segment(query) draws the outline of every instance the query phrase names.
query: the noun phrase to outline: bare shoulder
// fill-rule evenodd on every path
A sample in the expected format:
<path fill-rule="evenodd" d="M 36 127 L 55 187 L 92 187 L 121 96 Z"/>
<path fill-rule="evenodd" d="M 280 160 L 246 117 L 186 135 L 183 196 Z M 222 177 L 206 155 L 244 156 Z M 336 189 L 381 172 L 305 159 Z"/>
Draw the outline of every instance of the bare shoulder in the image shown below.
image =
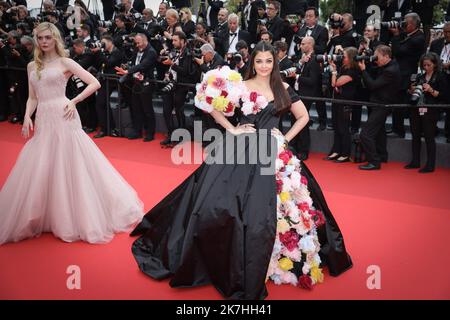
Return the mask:
<path fill-rule="evenodd" d="M 28 63 L 27 66 L 27 70 L 30 72 L 35 69 L 35 63 L 36 62 L 32 61 Z"/>
<path fill-rule="evenodd" d="M 77 63 L 74 60 L 68 57 L 62 57 L 60 61 L 61 61 L 62 64 L 68 67 L 74 64 L 75 63 Z"/>

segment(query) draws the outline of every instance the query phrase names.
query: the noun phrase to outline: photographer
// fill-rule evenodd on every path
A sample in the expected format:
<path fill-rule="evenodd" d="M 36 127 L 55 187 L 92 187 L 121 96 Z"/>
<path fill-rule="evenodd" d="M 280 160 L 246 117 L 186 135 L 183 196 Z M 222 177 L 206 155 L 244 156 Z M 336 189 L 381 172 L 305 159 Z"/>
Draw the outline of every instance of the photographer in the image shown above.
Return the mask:
<path fill-rule="evenodd" d="M 400 90 L 401 74 L 398 63 L 392 59 L 392 52 L 390 47 L 383 45 L 379 45 L 376 49 L 374 53 L 376 57 L 376 63 L 379 68 L 377 77 L 374 79 L 367 71 L 364 59 L 358 63 L 362 73 L 362 77 L 365 84 L 371 93 L 370 100 L 372 102 L 383 104 L 396 104 L 401 96 Z M 368 161 L 366 165 L 358 166 L 362 170 L 379 170 L 381 167 L 381 162 L 387 162 L 388 156 L 386 145 L 385 121 L 389 111 L 386 107 L 372 107 L 371 112 L 360 134 L 360 139 Z"/>
<path fill-rule="evenodd" d="M 131 113 L 134 130 L 134 133 L 128 136 L 128 139 L 138 139 L 142 137 L 142 133 L 145 128 L 146 132 L 144 142 L 146 142 L 154 140 L 155 128 L 155 115 L 152 102 L 153 86 L 148 80 L 154 79 L 154 68 L 156 64 L 157 55 L 155 51 L 148 42 L 148 40 L 145 34 L 137 34 L 134 38 L 136 49 L 135 55 L 132 60 L 133 65 L 126 70 L 120 67 L 114 67 L 118 74 L 126 77 L 121 79 L 131 79 L 133 83 L 132 90 Z"/>
<path fill-rule="evenodd" d="M 435 168 L 436 154 L 436 146 L 435 137 L 436 126 L 439 114 L 439 109 L 435 108 L 426 108 L 420 107 L 421 103 L 428 104 L 437 104 L 446 102 L 446 96 L 449 87 L 445 76 L 440 70 L 440 60 L 437 54 L 430 52 L 421 57 L 419 65 L 423 73 L 419 74 L 410 89 L 411 94 L 410 102 L 418 107 L 410 108 L 410 118 L 412 137 L 412 161 L 404 168 L 409 169 L 420 168 L 421 138 L 424 135 L 427 153 L 427 160 L 425 166 L 418 171 L 421 173 L 426 173 L 433 172 Z"/>
<path fill-rule="evenodd" d="M 186 128 L 186 123 L 184 109 L 185 100 L 190 88 L 186 86 L 178 85 L 176 83 L 190 83 L 194 84 L 199 82 L 200 78 L 200 69 L 196 62 L 194 63 L 192 54 L 187 47 L 187 36 L 182 32 L 175 32 L 172 37 L 173 46 L 177 51 L 177 55 L 172 59 L 168 57 L 162 63 L 165 65 L 170 66 L 169 70 L 169 74 L 171 78 L 167 86 L 163 89 L 167 94 L 163 96 L 163 112 L 168 134 L 167 138 L 160 143 L 161 145 L 166 146 L 174 145 L 171 139 L 171 134 L 176 128 L 173 122 L 172 111 L 175 110 L 177 120 L 178 124 L 178 128 Z"/>
<path fill-rule="evenodd" d="M 226 53 L 225 44 L 224 45 L 223 39 L 227 38 L 229 32 L 228 21 L 229 11 L 225 8 L 223 8 L 219 10 L 218 17 L 218 23 L 213 33 L 215 44 L 216 42 L 216 49 L 219 54 L 223 57 L 224 57 Z"/>
<path fill-rule="evenodd" d="M 405 16 L 404 22 L 402 24 L 402 29 L 398 28 L 393 28 L 389 30 L 393 35 L 391 42 L 393 55 L 398 62 L 402 76 L 403 103 L 407 103 L 407 93 L 411 76 L 413 74 L 417 73 L 418 63 L 421 56 L 426 51 L 425 37 L 423 33 L 420 29 L 421 21 L 419 15 L 416 13 L 410 13 Z M 406 110 L 403 108 L 397 108 L 393 110 L 393 131 L 398 137 L 405 138 L 405 133 L 404 120 Z"/>
<path fill-rule="evenodd" d="M 90 38 L 86 40 L 80 38 L 73 41 L 71 53 L 71 58 L 79 64 L 85 69 L 91 72 L 96 64 L 96 55 L 87 48 L 86 43 L 90 43 L 90 47 L 94 44 Z M 95 108 L 95 95 L 92 95 L 83 101 L 78 103 L 76 107 L 79 113 L 83 129 L 87 133 L 91 133 L 95 131 L 97 124 L 97 120 Z M 86 84 L 81 79 L 74 75 L 73 75 L 68 83 L 67 89 L 69 98 L 78 95 L 85 88 Z"/>
<path fill-rule="evenodd" d="M 194 60 L 199 66 L 202 73 L 204 74 L 211 70 L 213 70 L 219 67 L 226 65 L 226 63 L 222 57 L 218 54 L 210 44 L 204 44 L 200 49 L 202 54 L 202 58 L 196 58 L 195 56 Z"/>
<path fill-rule="evenodd" d="M 276 54 L 278 61 L 279 67 L 280 73 L 281 71 L 283 81 L 287 82 L 292 88 L 294 87 L 296 78 L 296 74 L 295 72 L 291 72 L 293 66 L 294 68 L 294 63 L 288 58 L 287 53 L 287 44 L 284 42 L 280 41 L 276 41 L 274 44 L 275 52 L 276 50 Z"/>
<path fill-rule="evenodd" d="M 281 4 L 277 1 L 269 1 L 266 11 L 268 19 L 265 25 L 260 25 L 260 33 L 263 31 L 270 31 L 273 36 L 273 41 L 281 40 L 282 34 L 283 36 L 285 26 L 283 20 L 279 15 L 280 8 Z"/>
<path fill-rule="evenodd" d="M 300 44 L 302 37 L 309 36 L 314 38 L 315 43 L 314 52 L 317 54 L 324 54 L 326 50 L 327 45 L 329 36 L 326 28 L 318 24 L 319 17 L 319 13 L 317 8 L 311 7 L 306 10 L 305 15 L 305 23 L 302 28 L 298 31 L 297 35 L 293 38 L 291 43 L 289 52 L 289 56 L 297 55 L 300 49 L 298 45 Z"/>
<path fill-rule="evenodd" d="M 22 122 L 25 114 L 27 91 L 27 72 L 13 71 L 7 72 L 9 85 L 9 93 L 11 97 L 11 109 L 12 116 L 9 122 L 13 123 Z M 20 43 L 18 31 L 9 31 L 7 40 L 4 42 L 0 40 L 0 47 L 1 53 L 5 58 L 7 66 L 15 68 L 26 68 L 28 62 L 27 59 L 27 53 L 24 47 Z"/>
<path fill-rule="evenodd" d="M 332 75 L 331 80 L 335 99 L 351 100 L 355 100 L 356 95 L 361 81 L 360 70 L 355 59 L 358 53 L 357 49 L 353 47 L 344 48 L 344 55 L 342 65 L 338 73 L 336 65 L 332 59 L 329 63 Z M 352 108 L 350 106 L 334 103 L 332 105 L 334 117 L 334 138 L 333 145 L 329 154 L 325 160 L 333 160 L 337 163 L 349 162 L 351 141 L 350 126 L 351 112 Z"/>
<path fill-rule="evenodd" d="M 47 21 L 52 23 L 57 27 L 61 34 L 61 36 L 63 39 L 67 36 L 66 35 L 63 25 L 60 23 L 59 19 L 59 16 L 57 12 L 51 12 L 46 14 Z"/>
<path fill-rule="evenodd" d="M 110 35 L 103 35 L 101 41 L 102 48 L 95 48 L 93 50 L 102 52 L 98 55 L 100 68 L 100 75 L 99 79 L 101 86 L 97 93 L 96 102 L 96 109 L 99 122 L 99 130 L 93 138 L 102 138 L 108 134 L 114 137 L 118 137 L 119 134 L 115 128 L 114 118 L 111 114 L 109 118 L 109 128 L 112 129 L 109 133 L 107 130 L 107 111 L 110 105 L 107 105 L 107 94 L 111 95 L 112 91 L 117 89 L 117 81 L 111 81 L 102 76 L 103 74 L 108 75 L 115 74 L 115 67 L 119 67 L 124 62 L 126 58 L 122 51 L 114 46 L 113 39 Z M 109 89 L 107 92 L 107 81 Z"/>
<path fill-rule="evenodd" d="M 248 47 L 246 42 L 242 40 L 241 40 L 236 44 L 236 48 L 237 52 L 233 54 L 228 56 L 228 62 L 230 66 L 230 68 L 240 73 L 243 78 L 244 78 L 247 72 L 249 65 L 250 56 Z"/>
<path fill-rule="evenodd" d="M 299 62 L 299 68 L 297 68 L 297 79 L 294 87 L 297 93 L 301 96 L 320 97 L 322 93 L 320 92 L 322 79 L 321 78 L 321 69 L 319 64 L 314 57 L 314 49 L 315 43 L 314 38 L 307 36 L 302 39 L 301 45 L 302 56 Z M 310 144 L 310 128 L 309 130 L 310 123 L 308 123 L 302 131 L 293 139 L 292 144 L 298 154 L 299 160 L 305 160 L 309 158 Z M 310 108 L 313 101 L 309 100 L 304 101 L 305 106 L 309 113 Z M 291 117 L 292 125 L 295 121 L 295 117 Z"/>
<path fill-rule="evenodd" d="M 327 52 L 332 54 L 334 53 L 338 54 L 340 51 L 342 55 L 342 50 L 348 47 L 353 47 L 358 48 L 361 40 L 361 36 L 353 28 L 353 16 L 349 13 L 344 13 L 342 16 L 335 14 L 332 15 L 329 22 L 332 29 L 338 29 L 339 31 L 338 36 L 332 38 L 328 45 Z"/>
<path fill-rule="evenodd" d="M 115 28 L 114 28 L 112 36 L 113 38 L 114 45 L 120 49 L 122 49 L 125 37 L 126 36 L 128 35 L 128 31 L 126 27 L 125 21 L 126 19 L 124 15 L 122 14 L 118 14 L 114 19 Z"/>
<path fill-rule="evenodd" d="M 439 56 L 442 65 L 443 73 L 446 75 L 447 81 L 450 85 L 450 22 L 446 22 L 444 26 L 443 31 L 444 37 L 436 40 L 431 43 L 430 47 L 430 51 L 435 53 Z M 447 139 L 447 143 L 450 143 L 450 107 L 443 110 L 446 114 L 445 119 L 445 135 Z"/>
<path fill-rule="evenodd" d="M 220 67 L 226 65 L 226 63 L 222 57 L 218 54 L 210 44 L 203 44 L 200 49 L 202 54 L 202 58 L 194 58 L 194 60 L 199 66 L 202 73 L 202 76 L 209 71 Z M 198 108 L 195 108 L 194 111 L 195 116 L 202 119 L 203 125 L 205 130 L 211 128 L 217 128 L 214 120 L 209 114 L 204 112 Z"/>

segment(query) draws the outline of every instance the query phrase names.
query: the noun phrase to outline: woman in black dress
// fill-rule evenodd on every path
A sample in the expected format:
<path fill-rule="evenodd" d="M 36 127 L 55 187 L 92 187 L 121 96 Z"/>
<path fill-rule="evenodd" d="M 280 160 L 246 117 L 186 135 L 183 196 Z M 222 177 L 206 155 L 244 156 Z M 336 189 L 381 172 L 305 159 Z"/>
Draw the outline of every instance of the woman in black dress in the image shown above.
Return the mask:
<path fill-rule="evenodd" d="M 416 100 L 417 107 L 412 107 L 410 111 L 410 117 L 412 137 L 412 161 L 404 167 L 407 169 L 415 169 L 420 167 L 420 161 L 421 139 L 424 135 L 427 153 L 427 160 L 425 166 L 418 171 L 421 173 L 429 173 L 435 171 L 436 153 L 436 145 L 435 138 L 436 126 L 439 114 L 439 109 L 435 108 L 420 108 L 421 102 Z M 421 85 L 423 89 L 423 97 L 422 102 L 425 104 L 434 104 L 445 103 L 445 99 L 448 89 L 448 85 L 445 76 L 440 70 L 440 60 L 438 55 L 430 51 L 422 56 L 419 63 L 421 69 L 423 73 L 418 75 L 416 82 L 411 88 L 412 94 L 418 85 Z"/>
<path fill-rule="evenodd" d="M 226 129 L 224 139 L 234 138 L 237 144 L 244 141 L 245 147 L 241 153 L 233 151 L 232 156 L 241 159 L 256 154 L 264 144 L 248 142 L 251 137 L 257 136 L 259 141 L 268 141 L 273 149 L 273 137 L 285 143 L 275 145 L 277 159 L 271 159 L 274 168 L 269 175 L 262 169 L 266 163 L 248 161 L 222 164 L 205 162 L 189 177 L 145 215 L 143 220 L 131 234 L 141 236 L 133 243 L 132 251 L 141 271 L 155 279 L 171 277 L 170 286 L 175 287 L 190 287 L 211 284 L 227 299 L 263 299 L 268 295 L 265 283 L 268 278 L 278 284 L 289 283 L 310 289 L 313 284 L 322 282 L 323 276 L 320 267 L 327 265 L 332 276 L 336 276 L 353 266 L 350 257 L 346 251 L 342 235 L 327 205 L 319 186 L 310 172 L 285 146 L 308 123 L 309 118 L 305 107 L 293 90 L 281 80 L 274 49 L 268 43 L 259 43 L 253 51 L 245 85 L 247 91 L 241 109 L 240 125 L 234 127 L 221 112 L 214 110 L 210 113 L 217 122 Z M 277 128 L 280 115 L 289 110 L 298 119 L 283 138 Z M 221 148 L 225 143 L 218 142 L 215 149 Z M 251 108 L 257 106 L 257 100 L 261 108 Z"/>
<path fill-rule="evenodd" d="M 344 48 L 343 61 L 339 72 L 337 72 L 335 63 L 331 60 L 330 63 L 330 68 L 332 72 L 331 83 L 334 90 L 334 99 L 355 100 L 357 94 L 357 90 L 361 81 L 360 70 L 357 62 L 353 59 L 358 53 L 357 49 L 353 47 Z M 332 148 L 329 154 L 325 159 L 328 160 L 333 160 L 338 163 L 341 163 L 350 161 L 351 133 L 350 131 L 351 117 L 351 106 L 333 103 L 334 122 L 334 140 Z"/>

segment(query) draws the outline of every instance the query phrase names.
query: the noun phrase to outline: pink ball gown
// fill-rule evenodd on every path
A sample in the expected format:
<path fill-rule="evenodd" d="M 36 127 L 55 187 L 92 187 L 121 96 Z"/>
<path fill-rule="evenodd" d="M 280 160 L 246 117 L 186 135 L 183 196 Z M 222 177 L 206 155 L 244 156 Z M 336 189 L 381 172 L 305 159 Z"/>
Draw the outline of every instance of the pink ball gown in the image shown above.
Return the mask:
<path fill-rule="evenodd" d="M 67 79 L 61 68 L 49 67 L 41 71 L 41 80 L 33 70 L 30 74 L 30 85 L 34 88 L 38 101 L 34 137 L 27 142 L 21 152 L 16 163 L 0 193 L 0 244 L 37 236 L 44 232 L 51 232 L 56 236 L 67 242 L 82 240 L 91 243 L 105 243 L 113 239 L 114 233 L 127 231 L 140 221 L 143 215 L 143 205 L 135 191 L 114 168 L 82 128 L 78 113 L 72 121 L 64 119 L 64 108 L 69 100 L 65 96 Z"/>

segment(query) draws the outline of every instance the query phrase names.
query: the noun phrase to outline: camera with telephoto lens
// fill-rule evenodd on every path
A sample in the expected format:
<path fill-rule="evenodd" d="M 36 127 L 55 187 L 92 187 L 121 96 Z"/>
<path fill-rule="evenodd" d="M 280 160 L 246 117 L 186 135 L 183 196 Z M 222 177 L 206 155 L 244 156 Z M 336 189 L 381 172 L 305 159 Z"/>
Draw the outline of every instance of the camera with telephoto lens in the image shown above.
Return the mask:
<path fill-rule="evenodd" d="M 378 57 L 374 55 L 358 55 L 354 57 L 354 61 L 358 62 L 363 61 L 366 63 L 374 62 L 378 60 Z"/>
<path fill-rule="evenodd" d="M 297 73 L 295 74 L 301 73 L 302 67 L 303 66 L 299 63 L 297 63 L 293 66 L 291 67 L 282 71 L 280 71 L 280 74 L 286 77 L 287 77 L 292 73 Z"/>
<path fill-rule="evenodd" d="M 328 21 L 328 25 L 329 25 L 331 29 L 339 29 L 344 27 L 344 22 L 342 17 L 339 17 L 334 14 L 332 14 L 329 19 Z"/>
<path fill-rule="evenodd" d="M 97 22 L 99 27 L 108 29 L 113 27 L 114 23 L 113 21 L 105 20 L 101 20 Z"/>
<path fill-rule="evenodd" d="M 105 44 L 100 41 L 97 41 L 90 43 L 88 47 L 91 49 L 97 49 L 95 48 L 103 49 L 105 48 Z"/>
<path fill-rule="evenodd" d="M 380 27 L 382 28 L 389 29 L 404 29 L 406 25 L 406 22 L 400 17 L 393 17 L 391 21 L 385 21 L 380 23 Z"/>
<path fill-rule="evenodd" d="M 176 81 L 174 80 L 173 75 L 171 72 L 167 72 L 163 81 L 164 81 L 165 84 L 164 87 L 160 90 L 164 93 L 170 93 L 174 89 L 176 85 Z"/>
<path fill-rule="evenodd" d="M 417 105 L 419 101 L 423 99 L 424 91 L 423 85 L 425 82 L 424 78 L 420 78 L 419 80 L 416 79 L 420 76 L 418 75 L 414 75 L 414 73 L 411 77 L 411 81 L 415 88 L 411 94 L 410 101 L 411 105 Z"/>
<path fill-rule="evenodd" d="M 321 63 L 327 62 L 330 60 L 336 63 L 339 63 L 343 61 L 343 55 L 332 54 L 330 55 L 324 54 L 322 55 L 316 55 L 315 57 L 315 61 Z"/>

